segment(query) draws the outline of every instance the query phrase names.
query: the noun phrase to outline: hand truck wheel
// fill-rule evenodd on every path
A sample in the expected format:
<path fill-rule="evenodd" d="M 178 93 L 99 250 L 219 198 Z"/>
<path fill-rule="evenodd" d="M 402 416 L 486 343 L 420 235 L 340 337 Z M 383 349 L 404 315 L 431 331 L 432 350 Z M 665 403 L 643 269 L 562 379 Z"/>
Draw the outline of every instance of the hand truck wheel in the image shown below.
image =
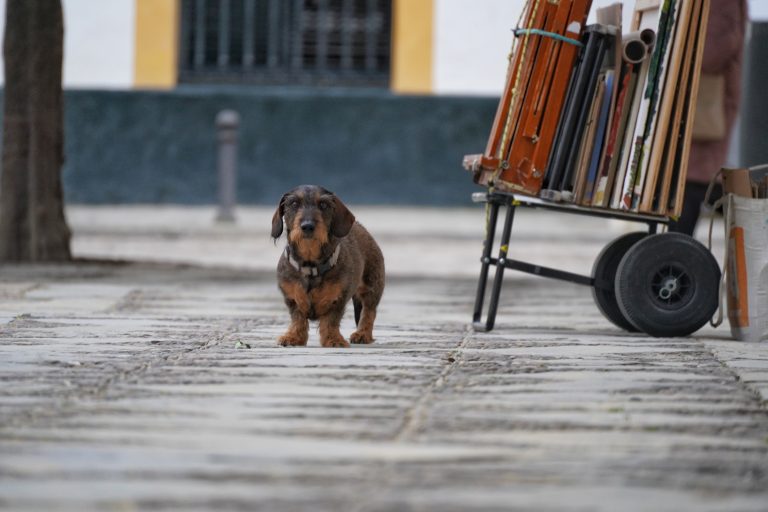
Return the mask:
<path fill-rule="evenodd" d="M 690 236 L 677 233 L 665 233 L 646 237 L 633 245 L 622 259 L 616 272 L 615 288 L 618 305 L 623 315 L 640 330 L 652 336 L 661 337 L 687 336 L 705 325 L 717 309 L 720 278 L 721 274 L 717 261 L 705 247 Z"/>
<path fill-rule="evenodd" d="M 628 320 L 621 311 L 618 304 L 615 289 L 615 279 L 617 270 L 622 259 L 627 252 L 635 243 L 648 236 L 648 232 L 632 232 L 621 236 L 609 243 L 601 252 L 595 261 L 592 271 L 592 276 L 595 281 L 592 291 L 593 298 L 598 308 L 605 318 L 621 329 L 630 332 L 636 332 L 640 330 Z"/>

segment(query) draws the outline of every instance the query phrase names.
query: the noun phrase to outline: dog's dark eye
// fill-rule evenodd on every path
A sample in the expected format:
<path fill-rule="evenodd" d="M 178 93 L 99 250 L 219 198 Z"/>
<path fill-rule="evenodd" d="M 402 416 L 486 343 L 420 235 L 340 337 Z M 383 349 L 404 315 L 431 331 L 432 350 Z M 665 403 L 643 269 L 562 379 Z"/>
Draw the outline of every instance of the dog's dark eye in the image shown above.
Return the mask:
<path fill-rule="evenodd" d="M 330 204 L 329 203 L 325 201 L 321 201 L 319 204 L 320 211 L 321 210 L 327 210 L 330 206 Z"/>
<path fill-rule="evenodd" d="M 288 207 L 293 210 L 294 210 L 298 208 L 299 206 L 299 201 L 295 199 L 290 201 L 289 200 Z"/>

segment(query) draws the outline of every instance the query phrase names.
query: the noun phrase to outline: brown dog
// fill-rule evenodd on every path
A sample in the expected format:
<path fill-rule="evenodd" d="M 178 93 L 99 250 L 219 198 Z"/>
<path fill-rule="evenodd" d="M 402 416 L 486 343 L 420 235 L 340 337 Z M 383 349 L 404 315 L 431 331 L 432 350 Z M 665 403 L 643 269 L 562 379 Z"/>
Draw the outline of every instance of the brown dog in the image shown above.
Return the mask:
<path fill-rule="evenodd" d="M 384 289 L 384 261 L 380 248 L 371 236 L 342 202 L 332 192 L 317 186 L 306 185 L 298 187 L 283 195 L 272 220 L 272 237 L 276 240 L 282 235 L 284 221 L 287 228 L 287 246 L 278 263 L 278 282 L 291 316 L 291 324 L 286 332 L 277 342 L 282 346 L 303 346 L 307 344 L 309 320 L 318 320 L 321 346 L 326 347 L 349 347 L 348 343 L 338 330 L 347 304 L 352 298 L 357 329 L 350 337 L 351 343 L 373 343 L 373 327 L 377 308 Z"/>

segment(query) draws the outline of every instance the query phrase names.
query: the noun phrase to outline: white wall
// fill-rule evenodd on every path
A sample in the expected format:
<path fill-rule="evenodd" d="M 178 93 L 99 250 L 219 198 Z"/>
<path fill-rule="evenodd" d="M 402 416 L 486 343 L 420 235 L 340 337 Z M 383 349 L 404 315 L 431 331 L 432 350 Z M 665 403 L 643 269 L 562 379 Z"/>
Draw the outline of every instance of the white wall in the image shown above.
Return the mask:
<path fill-rule="evenodd" d="M 464 0 L 435 0 L 434 61 L 434 89 L 437 94 L 460 94 L 499 95 L 503 88 L 506 72 L 507 58 L 512 42 L 512 30 L 517 24 L 526 0 L 475 0 L 471 2 Z M 589 22 L 595 22 L 595 9 L 615 2 L 617 0 L 594 0 Z M 631 16 L 631 9 L 624 9 L 624 18 L 627 26 Z"/>
<path fill-rule="evenodd" d="M 768 21 L 768 0 L 749 0 L 750 18 L 757 21 Z"/>
<path fill-rule="evenodd" d="M 435 0 L 434 41 L 434 91 L 439 94 L 499 95 L 503 87 L 506 70 L 506 60 L 512 41 L 511 30 L 518 22 L 525 0 Z M 135 0 L 63 0 L 65 19 L 65 46 L 64 85 L 69 88 L 131 88 L 133 83 Z M 768 0 L 749 0 L 751 18 L 768 22 Z M 624 12 L 625 26 L 628 26 L 634 0 L 626 0 Z M 593 22 L 596 8 L 613 3 L 614 0 L 594 0 L 590 22 Z M 0 0 L 0 39 L 4 28 L 5 0 Z M 3 81 L 2 55 L 0 55 L 0 85 Z"/>
<path fill-rule="evenodd" d="M 435 0 L 434 51 L 433 73 L 434 91 L 438 94 L 450 94 L 499 95 L 503 88 L 506 72 L 507 58 L 512 42 L 512 30 L 517 24 L 526 0 Z M 749 0 L 751 19 L 768 20 L 768 0 Z M 635 0 L 628 0 L 624 2 L 623 15 L 624 31 L 628 31 Z M 588 23 L 594 23 L 596 9 L 616 2 L 616 0 L 594 0 Z"/>
<path fill-rule="evenodd" d="M 135 11 L 135 0 L 63 0 L 65 29 L 64 85 L 68 88 L 130 88 L 133 84 Z M 0 13 L 2 17 L 0 36 L 4 30 L 5 8 L 5 0 L 0 0 Z M 0 54 L 0 82 L 3 81 L 2 58 Z"/>
<path fill-rule="evenodd" d="M 435 0 L 433 71 L 433 88 L 437 94 L 500 94 L 503 87 L 506 70 L 506 61 L 512 40 L 511 29 L 516 25 L 524 4 L 524 0 L 475 0 L 471 2 L 464 0 Z"/>

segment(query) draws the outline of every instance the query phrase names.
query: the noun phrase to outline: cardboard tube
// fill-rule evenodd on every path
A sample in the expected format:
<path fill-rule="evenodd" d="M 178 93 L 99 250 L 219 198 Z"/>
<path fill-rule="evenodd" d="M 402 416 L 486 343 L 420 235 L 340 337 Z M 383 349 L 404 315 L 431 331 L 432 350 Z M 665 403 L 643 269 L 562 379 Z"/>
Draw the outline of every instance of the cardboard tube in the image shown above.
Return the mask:
<path fill-rule="evenodd" d="M 724 193 L 732 193 L 736 195 L 749 198 L 752 197 L 752 188 L 749 169 L 743 168 L 734 169 L 730 168 L 722 168 L 723 184 Z"/>
<path fill-rule="evenodd" d="M 643 61 L 648 55 L 648 48 L 636 32 L 637 37 L 632 37 L 633 33 L 624 37 L 623 41 L 622 56 L 625 62 L 633 64 L 637 64 Z"/>
<path fill-rule="evenodd" d="M 636 64 L 641 62 L 650 56 L 652 48 L 656 41 L 656 34 L 654 30 L 650 29 L 629 33 L 622 36 L 622 57 L 625 62 Z"/>
<path fill-rule="evenodd" d="M 653 29 L 647 28 L 640 31 L 640 37 L 643 42 L 648 46 L 649 50 L 655 45 L 656 41 L 656 33 Z"/>

